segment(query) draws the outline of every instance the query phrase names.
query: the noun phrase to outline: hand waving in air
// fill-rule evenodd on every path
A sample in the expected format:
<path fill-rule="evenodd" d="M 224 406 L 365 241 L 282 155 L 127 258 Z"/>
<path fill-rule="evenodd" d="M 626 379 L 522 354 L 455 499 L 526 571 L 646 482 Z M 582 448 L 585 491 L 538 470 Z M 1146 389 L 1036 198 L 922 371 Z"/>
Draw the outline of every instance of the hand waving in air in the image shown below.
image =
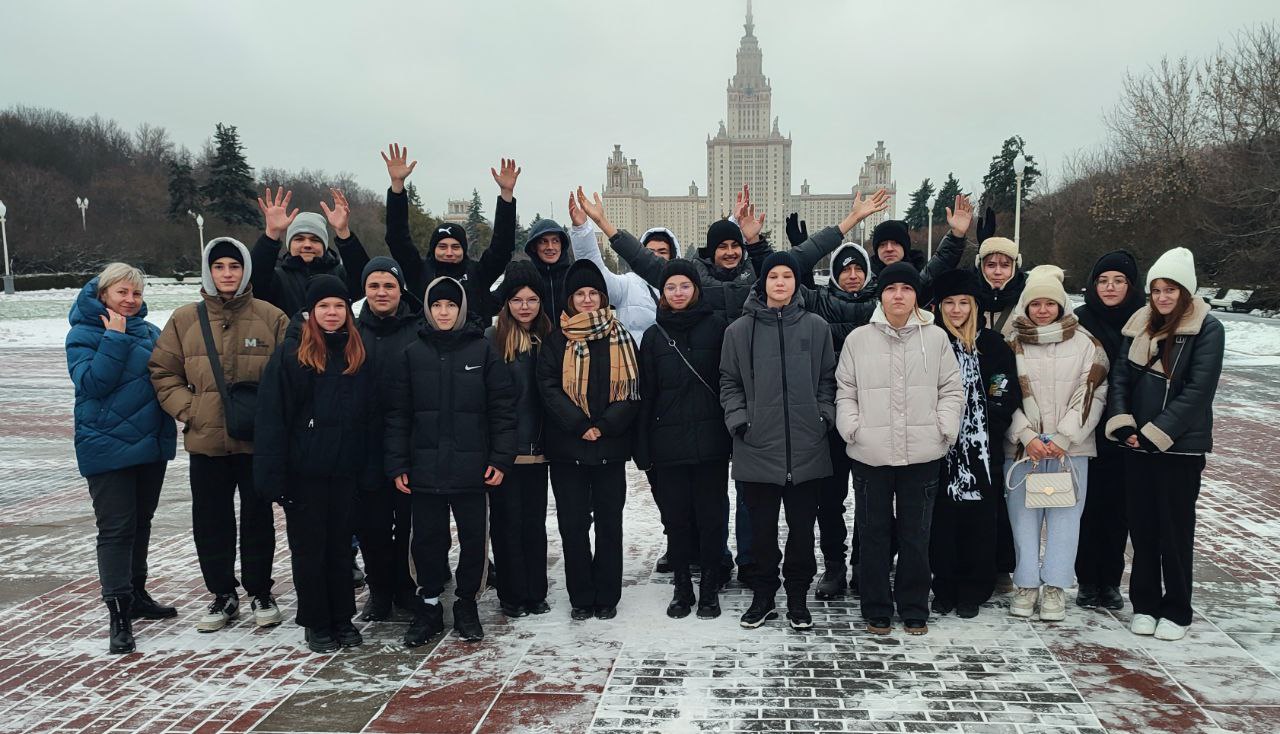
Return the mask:
<path fill-rule="evenodd" d="M 490 169 L 495 181 L 499 186 L 501 198 L 508 203 L 512 202 L 515 185 L 522 169 L 516 166 L 516 160 L 503 158 L 500 163 L 500 170 Z"/>
<path fill-rule="evenodd" d="M 749 245 L 754 244 L 759 241 L 765 218 L 765 214 L 762 210 L 757 217 L 755 205 L 751 202 L 749 186 L 744 184 L 742 191 L 737 194 L 734 214 L 744 238 L 744 242 Z"/>
<path fill-rule="evenodd" d="M 341 190 L 331 187 L 330 191 L 334 201 L 333 208 L 328 207 L 325 202 L 321 200 L 321 208 L 329 224 L 335 231 L 339 239 L 348 239 L 351 234 L 349 227 L 350 209 L 347 199 Z"/>
<path fill-rule="evenodd" d="M 618 232 L 608 219 L 604 211 L 603 203 L 598 192 L 592 194 L 592 199 L 588 199 L 582 187 L 580 185 L 576 192 L 576 204 L 597 226 L 605 236 L 610 238 Z"/>
<path fill-rule="evenodd" d="M 283 187 L 277 188 L 273 199 L 271 187 L 267 187 L 264 191 L 264 195 L 257 199 L 258 206 L 264 217 L 265 223 L 265 234 L 272 239 L 279 240 L 284 236 L 288 227 L 299 213 L 299 208 L 294 208 L 290 213 L 289 208 L 292 195 L 291 191 L 286 192 Z"/>
<path fill-rule="evenodd" d="M 946 207 L 946 218 L 952 234 L 956 239 L 965 239 L 974 215 L 973 207 L 967 195 L 956 195 L 954 202 L 954 208 Z"/>
<path fill-rule="evenodd" d="M 387 168 L 388 174 L 391 180 L 391 188 L 393 192 L 401 194 L 404 190 L 405 180 L 413 171 L 417 164 L 416 160 L 411 163 L 407 162 L 408 156 L 407 147 L 402 148 L 399 144 L 394 143 L 389 145 L 387 153 L 381 153 Z"/>
<path fill-rule="evenodd" d="M 879 189 L 869 197 L 864 197 L 860 192 L 856 194 L 849 214 L 838 226 L 842 233 L 846 234 L 869 216 L 887 209 L 890 203 L 890 196 L 885 189 Z"/>

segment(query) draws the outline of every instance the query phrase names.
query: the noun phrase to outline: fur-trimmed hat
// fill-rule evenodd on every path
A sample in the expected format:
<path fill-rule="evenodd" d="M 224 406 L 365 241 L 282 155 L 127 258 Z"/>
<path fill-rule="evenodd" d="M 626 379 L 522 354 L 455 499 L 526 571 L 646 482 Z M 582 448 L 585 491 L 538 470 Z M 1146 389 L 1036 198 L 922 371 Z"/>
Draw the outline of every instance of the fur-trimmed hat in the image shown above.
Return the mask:
<path fill-rule="evenodd" d="M 1010 258 L 1018 268 L 1022 265 L 1022 259 L 1019 250 L 1019 245 L 1012 240 L 1002 237 L 989 237 L 983 241 L 975 258 L 975 267 L 981 269 L 983 260 L 990 254 L 1002 254 Z"/>

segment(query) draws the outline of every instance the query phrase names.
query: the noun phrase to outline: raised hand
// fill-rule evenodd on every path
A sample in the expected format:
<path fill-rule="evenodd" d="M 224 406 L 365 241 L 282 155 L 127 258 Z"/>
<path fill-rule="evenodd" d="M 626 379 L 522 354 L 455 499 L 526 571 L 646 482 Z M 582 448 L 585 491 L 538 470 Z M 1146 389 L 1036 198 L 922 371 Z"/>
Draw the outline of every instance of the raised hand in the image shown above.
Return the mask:
<path fill-rule="evenodd" d="M 589 200 L 580 185 L 576 192 L 577 205 L 597 226 L 606 236 L 611 238 L 617 231 L 606 216 L 599 192 L 594 192 Z"/>
<path fill-rule="evenodd" d="M 849 215 L 838 225 L 842 233 L 846 234 L 858 224 L 873 214 L 883 211 L 889 207 L 891 197 L 882 187 L 869 197 L 864 197 L 860 192 L 856 194 Z"/>
<path fill-rule="evenodd" d="M 257 203 L 265 221 L 265 234 L 272 239 L 278 240 L 282 238 L 290 225 L 299 212 L 298 207 L 289 212 L 289 206 L 292 195 L 291 191 L 286 192 L 282 187 L 277 188 L 273 197 L 271 188 L 267 186 L 262 197 L 258 197 Z"/>
<path fill-rule="evenodd" d="M 504 201 L 509 202 L 513 201 L 513 194 L 516 183 L 522 169 L 516 166 L 516 160 L 503 158 L 500 163 L 500 171 L 491 168 L 491 173 L 495 181 L 500 186 L 500 194 Z"/>
<path fill-rule="evenodd" d="M 793 211 L 786 219 L 786 232 L 788 240 L 793 247 L 804 243 L 808 238 L 807 225 L 805 221 L 799 219 L 799 214 Z"/>
<path fill-rule="evenodd" d="M 571 224 L 575 227 L 579 227 L 585 224 L 588 218 L 586 214 L 578 204 L 575 192 L 571 191 L 568 198 L 568 208 Z"/>
<path fill-rule="evenodd" d="M 746 217 L 747 209 L 751 206 L 749 185 L 744 184 L 742 190 L 737 193 L 733 214 L 733 219 L 741 225 L 742 220 Z"/>
<path fill-rule="evenodd" d="M 973 217 L 973 207 L 967 195 L 956 195 L 954 202 L 954 208 L 946 207 L 946 218 L 951 230 L 952 235 L 958 239 L 965 239 Z"/>
<path fill-rule="evenodd" d="M 399 144 L 394 143 L 389 145 L 387 153 L 382 153 L 383 160 L 386 164 L 388 173 L 391 180 L 391 188 L 396 194 L 404 191 L 405 180 L 413 171 L 417 164 L 416 160 L 411 163 L 407 163 L 408 156 L 407 147 L 402 148 Z"/>
<path fill-rule="evenodd" d="M 125 317 L 119 313 L 111 309 L 107 309 L 107 315 L 100 315 L 104 328 L 110 330 L 122 333 L 125 332 L 127 321 Z"/>
<path fill-rule="evenodd" d="M 322 199 L 320 206 L 329 224 L 335 231 L 339 239 L 348 239 L 351 233 L 349 228 L 350 208 L 347 200 L 342 191 L 331 187 L 330 191 L 335 203 L 331 210 Z"/>

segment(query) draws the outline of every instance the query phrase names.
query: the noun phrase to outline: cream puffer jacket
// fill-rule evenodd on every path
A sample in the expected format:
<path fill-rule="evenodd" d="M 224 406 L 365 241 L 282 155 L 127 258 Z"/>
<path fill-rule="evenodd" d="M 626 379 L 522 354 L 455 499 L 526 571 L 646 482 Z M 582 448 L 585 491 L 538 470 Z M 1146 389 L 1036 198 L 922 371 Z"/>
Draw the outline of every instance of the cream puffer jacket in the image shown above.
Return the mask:
<path fill-rule="evenodd" d="M 958 364 L 944 330 L 933 326 L 933 315 L 918 308 L 902 329 L 891 327 L 881 307 L 877 306 L 870 323 L 854 330 L 845 341 L 837 365 L 836 423 L 838 432 L 848 446 L 847 453 L 853 459 L 872 466 L 902 466 L 933 461 L 945 455 L 959 433 L 964 405 L 964 393 Z"/>
<path fill-rule="evenodd" d="M 1104 380 L 1096 389 L 1089 404 L 1088 417 L 1084 416 L 1085 386 L 1098 347 L 1081 326 L 1068 341 L 1048 344 L 1023 344 L 1024 353 L 1019 363 L 1019 378 L 1024 386 L 1024 401 L 1029 385 L 1041 415 L 1042 432 L 1054 435 L 1051 441 L 1070 456 L 1096 457 L 1095 430 L 1105 411 L 1108 385 Z M 1027 445 L 1039 435 L 1029 422 L 1021 406 L 1014 413 L 1005 441 L 1005 457 L 1011 459 L 1021 457 Z"/>

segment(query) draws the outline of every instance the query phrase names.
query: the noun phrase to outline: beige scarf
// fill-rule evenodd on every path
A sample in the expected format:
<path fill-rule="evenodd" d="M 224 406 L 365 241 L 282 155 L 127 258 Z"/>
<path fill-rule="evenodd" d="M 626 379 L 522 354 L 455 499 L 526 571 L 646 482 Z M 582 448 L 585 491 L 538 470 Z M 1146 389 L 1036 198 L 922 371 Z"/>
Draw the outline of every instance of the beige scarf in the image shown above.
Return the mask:
<path fill-rule="evenodd" d="M 1075 315 L 1069 313 L 1056 322 L 1043 326 L 1036 325 L 1026 315 L 1018 315 L 1013 322 L 1014 333 L 1009 343 L 1014 353 L 1018 379 L 1023 394 L 1022 403 L 1023 412 L 1033 430 L 1042 434 L 1041 416 L 1032 387 L 1024 357 L 1024 344 L 1042 345 L 1069 341 L 1077 331 L 1090 339 L 1096 347 L 1093 361 L 1084 385 L 1080 385 L 1072 399 L 1073 404 L 1077 398 L 1082 397 L 1082 420 L 1087 420 L 1091 407 L 1093 396 L 1098 387 L 1106 381 L 1109 367 L 1105 350 L 1101 343 L 1086 330 L 1080 329 Z"/>
<path fill-rule="evenodd" d="M 572 315 L 561 313 L 561 329 L 567 339 L 562 369 L 562 386 L 568 397 L 590 417 L 588 390 L 590 366 L 590 341 L 609 339 L 610 375 L 609 402 L 639 399 L 637 350 L 634 340 L 624 327 L 617 321 L 613 307 Z"/>

